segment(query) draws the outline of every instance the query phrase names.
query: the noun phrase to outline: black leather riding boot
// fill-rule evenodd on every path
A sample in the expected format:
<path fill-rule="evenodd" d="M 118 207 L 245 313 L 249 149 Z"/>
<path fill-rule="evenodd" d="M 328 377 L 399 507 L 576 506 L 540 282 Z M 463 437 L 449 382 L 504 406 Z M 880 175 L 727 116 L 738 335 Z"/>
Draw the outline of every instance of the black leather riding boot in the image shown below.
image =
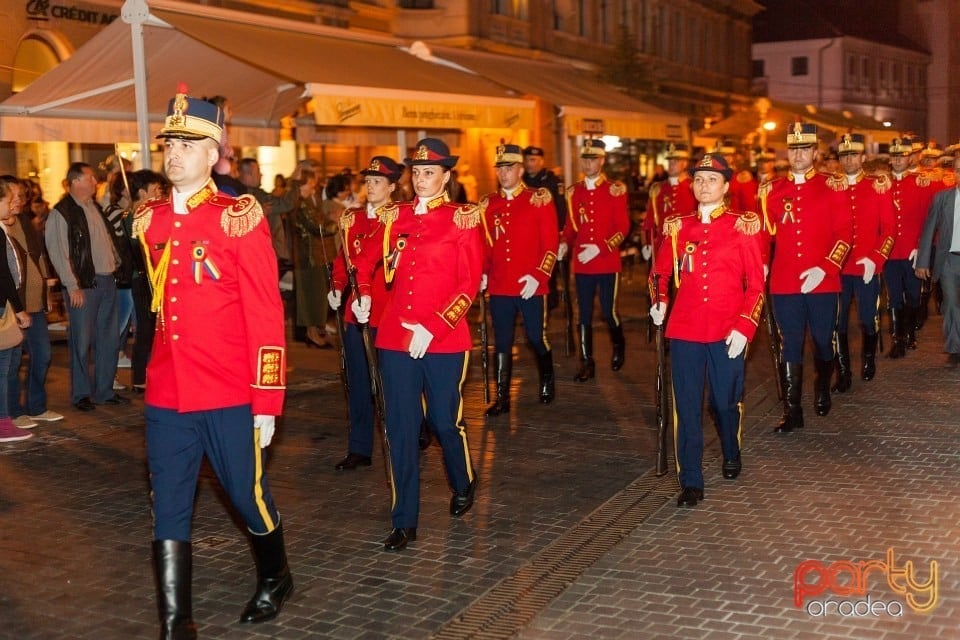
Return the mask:
<path fill-rule="evenodd" d="M 156 573 L 158 596 L 158 606 L 161 628 L 159 640 L 196 640 L 197 630 L 192 618 L 192 548 L 189 542 L 170 540 L 154 540 L 153 545 L 154 564 Z"/>
<path fill-rule="evenodd" d="M 897 359 L 905 356 L 906 346 L 906 330 L 905 323 L 907 319 L 905 311 L 905 308 L 897 309 L 890 309 L 891 322 L 893 334 L 893 339 L 890 351 L 888 353 L 888 357 L 892 359 Z"/>
<path fill-rule="evenodd" d="M 836 358 L 837 380 L 832 390 L 841 393 L 845 392 L 851 387 L 852 381 L 852 377 L 848 336 L 846 333 L 836 333 L 836 339 L 837 353 Z"/>
<path fill-rule="evenodd" d="M 580 344 L 581 366 L 579 371 L 575 377 L 575 381 L 582 382 L 591 379 L 595 377 L 595 363 L 593 357 L 593 331 L 591 326 L 583 325 L 579 325 L 580 337 Z"/>
<path fill-rule="evenodd" d="M 802 363 L 788 363 L 784 364 L 784 410 L 781 422 L 773 431 L 780 433 L 786 433 L 803 427 L 803 418 L 801 405 L 803 368 Z"/>
<path fill-rule="evenodd" d="M 552 351 L 547 351 L 546 353 L 537 357 L 537 362 L 540 379 L 540 390 L 539 397 L 541 403 L 548 404 L 552 402 L 555 396 L 555 385 L 554 368 L 552 355 Z"/>
<path fill-rule="evenodd" d="M 294 588 L 286 557 L 282 523 L 269 533 L 264 535 L 251 535 L 252 548 L 257 568 L 258 580 L 256 592 L 244 608 L 240 618 L 240 623 L 257 623 L 271 620 L 277 616 L 284 602 L 292 595 Z"/>
<path fill-rule="evenodd" d="M 494 403 L 486 410 L 485 415 L 490 416 L 496 416 L 510 411 L 510 386 L 512 371 L 512 353 L 497 353 L 495 357 L 496 363 L 496 395 Z"/>
<path fill-rule="evenodd" d="M 823 360 L 815 359 L 815 374 L 816 374 L 814 386 L 815 390 L 815 409 L 818 416 L 827 416 L 832 406 L 831 400 L 830 391 L 831 380 L 834 367 L 834 360 Z"/>
<path fill-rule="evenodd" d="M 625 339 L 622 325 L 617 326 L 609 329 L 612 345 L 612 350 L 611 369 L 618 372 L 622 367 L 625 361 Z"/>
<path fill-rule="evenodd" d="M 864 381 L 868 381 L 874 378 L 876 371 L 876 353 L 878 341 L 878 334 L 867 335 L 865 328 L 862 335 L 862 362 L 861 377 Z"/>

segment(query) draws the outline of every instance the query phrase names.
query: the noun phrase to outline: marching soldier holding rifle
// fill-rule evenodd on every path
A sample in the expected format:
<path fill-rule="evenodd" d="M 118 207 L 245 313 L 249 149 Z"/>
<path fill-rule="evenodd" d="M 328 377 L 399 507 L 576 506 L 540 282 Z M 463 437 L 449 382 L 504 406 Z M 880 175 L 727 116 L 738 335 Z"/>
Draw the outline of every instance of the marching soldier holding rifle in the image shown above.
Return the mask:
<path fill-rule="evenodd" d="M 556 223 L 555 242 L 559 244 L 559 234 L 562 230 L 567 217 L 566 202 L 563 193 L 563 186 L 557 176 L 551 171 L 545 167 L 545 157 L 543 148 L 532 146 L 528 146 L 523 149 L 523 165 L 524 169 L 521 179 L 527 187 L 534 189 L 546 188 L 552 199 L 552 206 L 556 216 Z M 555 269 L 550 278 L 547 299 L 547 310 L 550 311 L 560 303 L 558 290 L 565 290 L 569 294 L 569 280 L 563 281 L 558 281 L 560 274 Z"/>
<path fill-rule="evenodd" d="M 670 215 L 688 213 L 696 209 L 697 203 L 691 188 L 691 181 L 687 170 L 690 157 L 689 147 L 682 143 L 669 143 L 665 155 L 667 162 L 667 179 L 653 183 L 650 187 L 647 208 L 642 227 L 644 240 L 644 244 L 641 250 L 643 259 L 650 260 L 655 251 L 659 249 L 662 238 L 662 223 Z"/>
<path fill-rule="evenodd" d="M 411 169 L 415 200 L 384 209 L 379 217 L 384 226 L 382 252 L 362 251 L 355 259 L 360 297 L 351 304 L 358 321 L 368 321 L 371 308 L 371 287 L 376 263 L 383 259 L 383 276 L 390 288 L 384 304 L 376 341 L 380 357 L 394 485 L 391 532 L 383 543 L 386 551 L 399 551 L 417 538 L 420 486 L 418 438 L 426 404 L 427 420 L 443 450 L 443 459 L 453 494 L 449 513 L 458 518 L 472 508 L 477 482 L 464 425 L 462 388 L 472 342 L 467 315 L 480 286 L 483 240 L 478 207 L 451 203 L 444 190 L 457 159 L 440 139 L 426 138 L 418 142 L 414 155 L 404 161 Z"/>
<path fill-rule="evenodd" d="M 581 149 L 581 168 L 585 178 L 567 189 L 568 216 L 557 255 L 558 260 L 562 260 L 571 249 L 575 252 L 577 261 L 575 279 L 578 300 L 581 367 L 574 379 L 580 383 L 595 377 L 592 322 L 594 295 L 599 295 L 601 312 L 609 328 L 613 348 L 611 369 L 618 372 L 625 362 L 625 338 L 617 307 L 621 262 L 619 248 L 630 228 L 626 186 L 621 182 L 608 180 L 602 172 L 605 156 L 605 145 L 601 139 L 587 139 Z"/>
<path fill-rule="evenodd" d="M 746 344 L 754 337 L 762 312 L 764 282 L 760 248 L 757 238 L 762 223 L 755 212 L 737 213 L 723 204 L 734 172 L 720 155 L 707 154 L 691 171 L 698 210 L 686 214 L 669 216 L 663 223 L 664 240 L 652 269 L 650 279 L 651 296 L 656 302 L 649 311 L 656 325 L 663 324 L 669 302 L 668 288 L 660 284 L 672 278 L 677 291 L 665 336 L 671 340 L 671 367 L 676 419 L 675 431 L 678 478 L 682 490 L 677 506 L 694 506 L 704 498 L 702 406 L 705 380 L 709 382 L 711 407 L 715 408 L 724 460 L 723 478 L 735 479 L 741 471 L 740 430 Z"/>
<path fill-rule="evenodd" d="M 342 303 L 342 293 L 349 282 L 348 261 L 353 265 L 364 251 L 379 257 L 382 248 L 383 226 L 381 215 L 388 211 L 395 211 L 397 206 L 391 199 L 404 168 L 389 157 L 377 156 L 372 158 L 368 167 L 360 172 L 363 177 L 367 195 L 367 207 L 348 210 L 339 220 L 343 237 L 342 253 L 333 263 L 333 287 L 328 297 L 331 309 L 338 310 Z M 334 467 L 338 470 L 352 470 L 359 466 L 370 466 L 373 447 L 374 407 L 371 403 L 371 383 L 362 334 L 352 310 L 348 305 L 344 310 L 345 333 L 343 337 L 349 393 L 349 415 L 350 423 L 347 455 Z M 375 338 L 388 292 L 379 261 L 370 282 L 371 311 L 368 320 L 370 336 Z"/>
<path fill-rule="evenodd" d="M 825 416 L 831 407 L 830 390 L 834 356 L 833 336 L 836 325 L 841 270 L 849 254 L 853 235 L 849 201 L 843 192 L 847 187 L 846 178 L 819 174 L 814 167 L 817 151 L 817 130 L 814 124 L 797 122 L 787 135 L 790 174 L 762 185 L 758 196 L 763 216 L 776 224 L 776 246 L 769 276 L 769 290 L 775 318 L 781 334 L 785 398 L 783 416 L 775 431 L 780 434 L 804 427 L 801 402 L 802 390 L 804 337 L 808 326 L 815 346 L 815 407 L 818 415 Z"/>
<path fill-rule="evenodd" d="M 540 381 L 540 401 L 545 404 L 552 402 L 554 395 L 554 377 L 552 353 L 546 333 L 545 297 L 556 258 L 557 237 L 552 196 L 546 188 L 530 189 L 521 181 L 522 159 L 519 145 L 501 144 L 497 148 L 495 166 L 501 190 L 483 197 L 479 205 L 486 238 L 483 273 L 480 287 L 489 293 L 496 353 L 496 396 L 494 404 L 487 409 L 486 416 L 496 416 L 510 411 L 510 387 L 516 314 L 521 313 L 529 342 L 536 355 Z"/>

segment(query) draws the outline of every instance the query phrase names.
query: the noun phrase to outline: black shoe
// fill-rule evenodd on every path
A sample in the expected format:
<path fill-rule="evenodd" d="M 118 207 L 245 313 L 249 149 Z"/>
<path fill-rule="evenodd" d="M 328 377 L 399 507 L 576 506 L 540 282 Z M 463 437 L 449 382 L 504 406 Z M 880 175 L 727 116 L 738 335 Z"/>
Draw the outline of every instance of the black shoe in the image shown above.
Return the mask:
<path fill-rule="evenodd" d="M 466 513 L 472 507 L 474 500 L 474 496 L 477 483 L 477 479 L 476 478 L 469 484 L 467 489 L 462 493 L 457 493 L 451 498 L 450 507 L 450 514 L 453 516 L 460 516 Z"/>
<path fill-rule="evenodd" d="M 951 369 L 956 369 L 960 364 L 960 354 L 954 353 L 949 353 L 946 363 L 946 368 Z"/>
<path fill-rule="evenodd" d="M 417 528 L 393 528 L 383 543 L 385 551 L 399 551 L 406 547 L 408 542 L 417 540 Z"/>
<path fill-rule="evenodd" d="M 359 466 L 371 466 L 371 457 L 357 454 L 350 452 L 341 461 L 336 464 L 335 469 L 338 470 L 352 470 Z"/>
<path fill-rule="evenodd" d="M 738 477 L 742 469 L 741 457 L 739 455 L 734 459 L 724 459 L 722 470 L 723 478 L 732 480 Z"/>
<path fill-rule="evenodd" d="M 95 410 L 95 406 L 89 398 L 82 398 L 81 400 L 77 401 L 74 405 L 77 410 L 85 412 Z"/>
<path fill-rule="evenodd" d="M 121 396 L 115 393 L 111 398 L 107 399 L 103 404 L 108 405 L 125 405 L 130 404 L 130 400 L 128 398 Z"/>
<path fill-rule="evenodd" d="M 701 489 L 690 487 L 682 488 L 682 491 L 677 501 L 677 506 L 680 507 L 687 506 L 691 507 L 696 506 L 696 504 L 704 499 L 704 494 L 703 489 Z"/>

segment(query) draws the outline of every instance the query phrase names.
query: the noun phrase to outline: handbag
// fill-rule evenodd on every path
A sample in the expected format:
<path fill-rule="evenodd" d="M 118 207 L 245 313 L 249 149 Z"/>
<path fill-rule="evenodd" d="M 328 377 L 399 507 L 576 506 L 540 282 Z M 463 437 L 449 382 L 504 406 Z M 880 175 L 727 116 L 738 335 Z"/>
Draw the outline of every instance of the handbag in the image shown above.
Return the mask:
<path fill-rule="evenodd" d="M 8 300 L 3 314 L 0 318 L 0 350 L 10 349 L 22 343 L 23 337 L 22 331 L 18 324 L 16 314 Z"/>

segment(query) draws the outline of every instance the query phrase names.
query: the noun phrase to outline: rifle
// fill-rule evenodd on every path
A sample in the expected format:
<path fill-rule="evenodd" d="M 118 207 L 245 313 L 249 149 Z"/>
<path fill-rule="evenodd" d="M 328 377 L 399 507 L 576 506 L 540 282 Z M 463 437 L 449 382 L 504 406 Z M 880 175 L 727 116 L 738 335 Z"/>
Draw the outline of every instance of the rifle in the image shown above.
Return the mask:
<path fill-rule="evenodd" d="M 481 318 L 480 325 L 481 357 L 481 364 L 483 380 L 483 400 L 485 404 L 490 402 L 489 389 L 489 371 L 488 340 L 486 298 L 484 292 L 480 290 L 479 295 L 479 301 Z"/>
<path fill-rule="evenodd" d="M 347 365 L 344 338 L 345 332 L 343 318 L 343 303 L 335 312 L 336 326 L 338 337 L 338 348 L 340 375 L 349 414 L 349 387 L 347 375 Z M 336 232 L 328 234 L 323 230 L 323 223 L 321 222 L 320 227 L 320 243 L 324 261 L 328 284 L 328 291 L 332 291 L 334 287 L 332 264 L 328 257 L 323 239 L 332 236 Z M 341 299 L 346 300 L 349 295 L 349 291 L 344 291 Z M 326 318 L 321 321 L 326 323 Z"/>
<path fill-rule="evenodd" d="M 652 232 L 650 245 L 651 249 L 651 256 L 648 269 L 652 271 L 656 262 L 656 245 L 654 235 Z M 655 330 L 655 326 L 653 322 L 652 316 L 648 315 L 648 318 L 646 331 L 648 344 L 652 342 Z M 652 308 L 657 301 L 651 300 L 650 301 L 649 288 L 647 292 L 648 294 L 649 306 Z"/>
<path fill-rule="evenodd" d="M 878 338 L 878 353 L 882 354 L 885 350 L 883 334 L 883 320 L 886 310 L 890 306 L 886 289 L 881 270 L 878 270 L 878 273 L 874 276 L 878 278 L 879 288 L 877 310 L 877 320 L 876 327 Z"/>
<path fill-rule="evenodd" d="M 777 394 L 780 401 L 784 399 L 785 395 L 783 373 L 783 367 L 782 346 L 779 332 L 773 312 L 769 294 L 767 294 L 763 303 L 765 323 L 767 325 L 770 344 L 770 350 L 773 363 Z"/>
<path fill-rule="evenodd" d="M 666 415 L 668 407 L 666 384 L 666 362 L 663 324 L 657 326 L 655 334 L 657 359 L 656 378 L 656 416 L 657 438 L 656 465 L 656 475 L 661 476 L 667 473 L 667 442 L 668 436 L 666 426 Z M 659 296 L 660 290 L 659 285 L 660 275 L 655 273 L 654 278 L 655 304 L 659 302 Z"/>
<path fill-rule="evenodd" d="M 361 332 L 362 340 L 367 363 L 370 382 L 371 394 L 375 409 L 375 413 L 381 427 L 381 446 L 387 485 L 392 488 L 392 467 L 389 441 L 386 429 L 386 422 L 385 403 L 377 353 L 374 344 L 368 322 L 361 323 L 357 319 L 357 325 Z M 346 264 L 349 286 L 359 298 L 359 289 L 356 277 L 356 268 L 352 265 L 347 252 L 347 246 L 344 242 L 343 256 Z"/>
<path fill-rule="evenodd" d="M 563 309 L 564 325 L 564 356 L 569 357 L 573 350 L 573 318 L 572 303 L 570 295 L 570 291 L 569 270 L 567 260 L 557 260 L 558 275 L 560 280 L 560 303 Z"/>

